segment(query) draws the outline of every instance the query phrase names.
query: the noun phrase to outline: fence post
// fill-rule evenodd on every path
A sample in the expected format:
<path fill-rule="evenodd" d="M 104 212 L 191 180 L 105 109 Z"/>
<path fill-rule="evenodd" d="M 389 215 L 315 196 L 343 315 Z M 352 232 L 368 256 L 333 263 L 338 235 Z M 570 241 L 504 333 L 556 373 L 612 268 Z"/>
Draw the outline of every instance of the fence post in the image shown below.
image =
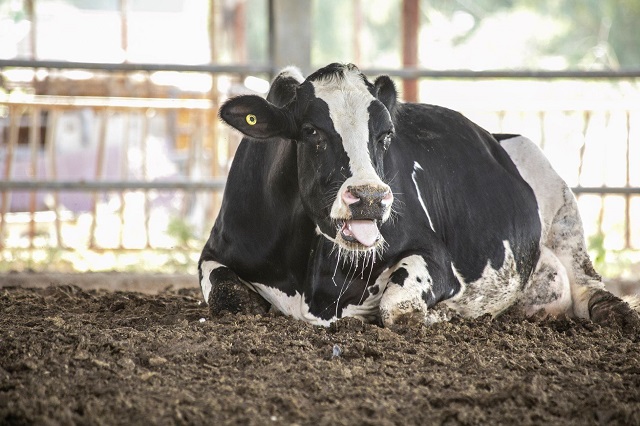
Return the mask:
<path fill-rule="evenodd" d="M 420 5 L 419 0 L 403 0 L 402 7 L 402 59 L 404 68 L 416 68 L 418 65 L 418 46 L 420 13 Z M 417 102 L 418 98 L 418 81 L 414 78 L 403 80 L 403 91 L 402 95 L 405 101 L 410 102 Z"/>
<path fill-rule="evenodd" d="M 270 8 L 269 15 L 270 54 L 273 67 L 277 70 L 289 65 L 295 65 L 300 68 L 305 75 L 311 71 L 311 0 L 270 0 L 269 4 Z"/>

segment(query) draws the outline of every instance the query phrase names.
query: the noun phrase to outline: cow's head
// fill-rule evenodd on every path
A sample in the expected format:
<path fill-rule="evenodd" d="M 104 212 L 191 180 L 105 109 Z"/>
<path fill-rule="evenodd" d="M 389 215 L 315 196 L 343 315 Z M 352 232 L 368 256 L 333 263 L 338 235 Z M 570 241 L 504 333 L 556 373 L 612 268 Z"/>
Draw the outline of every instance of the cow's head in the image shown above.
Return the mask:
<path fill-rule="evenodd" d="M 396 100 L 396 92 L 393 82 L 386 76 L 379 77 L 372 85 L 354 65 L 332 64 L 317 71 L 304 80 L 295 68 L 287 68 L 275 79 L 267 100 L 251 95 L 232 98 L 221 107 L 220 116 L 224 121 L 250 138 L 264 140 L 276 137 L 293 140 L 297 145 L 297 159 L 299 190 L 306 211 L 316 224 L 318 232 L 348 252 L 368 252 L 382 248 L 384 242 L 379 229 L 381 224 L 389 219 L 394 198 L 390 188 L 383 180 L 383 161 L 394 132 L 391 116 Z"/>

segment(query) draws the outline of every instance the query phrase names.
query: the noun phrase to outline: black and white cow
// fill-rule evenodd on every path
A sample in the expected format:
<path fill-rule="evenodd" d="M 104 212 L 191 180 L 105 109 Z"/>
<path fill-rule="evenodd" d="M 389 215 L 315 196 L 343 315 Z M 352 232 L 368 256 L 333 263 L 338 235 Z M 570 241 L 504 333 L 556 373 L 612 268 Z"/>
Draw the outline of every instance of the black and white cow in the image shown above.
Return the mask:
<path fill-rule="evenodd" d="M 213 311 L 245 309 L 241 291 L 257 295 L 263 305 L 314 324 L 327 325 L 340 317 L 351 316 L 388 325 L 409 313 L 429 323 L 446 319 L 451 310 L 467 317 L 499 313 L 516 304 L 532 315 L 541 310 L 553 315 L 565 313 L 579 317 L 637 323 L 639 318 L 629 305 L 606 291 L 586 252 L 582 226 L 574 196 L 538 148 L 523 136 L 490 134 L 457 112 L 438 106 L 399 102 L 392 79 L 383 75 L 371 83 L 354 65 L 331 64 L 304 78 L 295 67 L 286 68 L 275 79 L 267 99 L 249 95 L 232 98 L 221 107 L 220 118 L 245 135 L 234 158 L 220 212 L 198 263 L 201 292 Z"/>

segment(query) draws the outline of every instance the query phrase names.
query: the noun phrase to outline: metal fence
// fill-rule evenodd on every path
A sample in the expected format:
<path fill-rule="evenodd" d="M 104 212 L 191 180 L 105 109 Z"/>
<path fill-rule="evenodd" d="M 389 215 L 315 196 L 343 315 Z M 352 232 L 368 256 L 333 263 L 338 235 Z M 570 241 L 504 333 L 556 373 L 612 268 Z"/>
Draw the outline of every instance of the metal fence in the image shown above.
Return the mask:
<path fill-rule="evenodd" d="M 0 250 L 4 270 L 44 266 L 55 269 L 136 269 L 147 261 L 151 270 L 191 270 L 219 207 L 221 191 L 239 136 L 218 125 L 217 107 L 224 97 L 247 90 L 246 78 L 257 74 L 268 80 L 274 71 L 268 66 L 189 66 L 13 61 L 0 61 L 4 92 L 0 97 Z M 502 105 L 491 100 L 455 99 L 433 102 L 456 108 L 493 131 L 521 132 L 538 141 L 545 151 L 552 151 L 566 135 L 553 129 L 574 128 L 574 152 L 554 159 L 556 167 L 571 164 L 567 179 L 579 197 L 589 235 L 606 235 L 614 228 L 617 240 L 607 244 L 616 249 L 640 249 L 640 177 L 634 172 L 640 168 L 640 104 L 633 99 L 612 99 L 607 102 L 563 102 L 557 99 L 547 102 Z M 369 75 L 387 74 L 403 78 L 418 78 L 425 82 L 449 81 L 462 82 L 507 79 L 546 81 L 550 79 L 588 79 L 631 84 L 636 91 L 640 72 L 551 72 L 440 72 L 411 69 L 403 70 L 365 69 Z M 613 179 L 616 185 L 584 179 L 585 171 L 594 163 L 592 146 L 602 142 L 611 144 L 622 178 Z M 204 92 L 181 89 L 175 84 L 162 85 L 152 80 L 156 72 L 177 78 L 206 80 Z M 599 141 L 594 128 L 606 133 L 616 129 L 612 141 Z M 18 70 L 30 74 L 27 79 L 9 78 L 8 73 Z M 90 71 L 81 81 L 65 72 Z"/>
<path fill-rule="evenodd" d="M 147 65 L 141 68 L 122 64 L 116 66 L 22 61 L 0 61 L 4 93 L 0 94 L 0 250 L 3 270 L 44 266 L 55 269 L 134 269 L 159 253 L 165 253 L 165 260 L 151 261 L 150 268 L 164 270 L 168 259 L 169 269 L 191 268 L 193 258 L 216 215 L 227 170 L 238 136 L 218 126 L 217 106 L 221 96 L 244 90 L 241 77 L 265 72 L 265 67 L 194 67 Z M 179 82 L 203 80 L 205 89 L 181 88 Z M 100 261 L 97 257 L 110 257 L 111 261 Z M 158 76 L 172 81 L 157 82 Z M 225 85 L 224 95 L 217 89 Z"/>

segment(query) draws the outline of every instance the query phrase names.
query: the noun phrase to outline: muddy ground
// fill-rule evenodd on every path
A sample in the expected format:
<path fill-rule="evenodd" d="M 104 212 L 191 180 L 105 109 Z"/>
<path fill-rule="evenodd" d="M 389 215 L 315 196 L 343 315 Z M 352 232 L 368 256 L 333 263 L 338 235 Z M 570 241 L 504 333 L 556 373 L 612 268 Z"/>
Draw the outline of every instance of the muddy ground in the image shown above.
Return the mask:
<path fill-rule="evenodd" d="M 588 321 L 563 319 L 532 321 L 511 312 L 497 319 L 458 320 L 429 327 L 404 324 L 388 330 L 347 318 L 325 329 L 276 315 L 252 316 L 227 314 L 212 321 L 195 288 L 153 295 L 101 290 L 82 290 L 77 286 L 61 285 L 41 289 L 0 288 L 0 425 L 28 424 L 59 425 L 76 424 L 159 424 L 221 424 L 378 425 L 435 424 L 578 425 L 603 424 L 640 425 L 640 335 L 626 335 L 620 330 L 600 327 Z"/>

